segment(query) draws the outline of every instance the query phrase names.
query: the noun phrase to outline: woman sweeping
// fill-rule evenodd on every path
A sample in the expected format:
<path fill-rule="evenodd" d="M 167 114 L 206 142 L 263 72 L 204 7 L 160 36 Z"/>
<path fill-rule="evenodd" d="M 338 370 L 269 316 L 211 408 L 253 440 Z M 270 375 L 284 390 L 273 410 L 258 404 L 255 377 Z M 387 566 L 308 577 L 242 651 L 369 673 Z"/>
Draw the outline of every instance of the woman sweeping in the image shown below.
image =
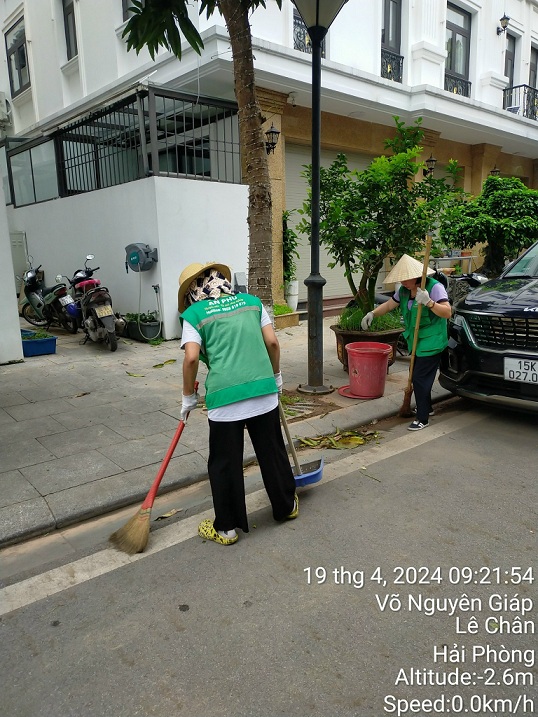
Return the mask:
<path fill-rule="evenodd" d="M 389 300 L 378 306 L 364 317 L 361 324 L 362 330 L 368 330 L 375 316 L 381 316 L 400 306 L 405 328 L 404 336 L 411 352 L 417 316 L 418 306 L 422 304 L 415 361 L 413 366 L 412 381 L 416 404 L 416 419 L 408 426 L 408 430 L 417 431 L 426 428 L 429 424 L 429 416 L 433 414 L 431 392 L 442 354 L 448 344 L 447 329 L 447 321 L 452 313 L 445 287 L 430 276 L 427 277 L 425 289 L 420 288 L 421 279 L 424 268 L 423 264 L 408 255 L 404 254 L 388 274 L 384 283 L 401 283 L 400 287 Z M 433 269 L 427 268 L 427 274 L 434 274 Z"/>
<path fill-rule="evenodd" d="M 208 470 L 216 519 L 202 521 L 197 531 L 201 537 L 226 546 L 238 541 L 237 529 L 248 532 L 243 469 L 244 427 L 251 438 L 275 520 L 290 520 L 298 516 L 298 499 L 295 493 L 295 481 L 281 432 L 278 405 L 282 382 L 280 370 L 280 347 L 270 319 L 260 300 L 249 294 L 234 294 L 231 284 L 231 271 L 225 264 L 190 264 L 181 274 L 179 280 L 178 307 L 182 323 L 181 345 L 184 349 L 182 419 L 197 406 L 197 397 L 194 386 L 200 360 L 207 364 L 208 370 L 205 385 L 209 424 L 209 449 Z"/>

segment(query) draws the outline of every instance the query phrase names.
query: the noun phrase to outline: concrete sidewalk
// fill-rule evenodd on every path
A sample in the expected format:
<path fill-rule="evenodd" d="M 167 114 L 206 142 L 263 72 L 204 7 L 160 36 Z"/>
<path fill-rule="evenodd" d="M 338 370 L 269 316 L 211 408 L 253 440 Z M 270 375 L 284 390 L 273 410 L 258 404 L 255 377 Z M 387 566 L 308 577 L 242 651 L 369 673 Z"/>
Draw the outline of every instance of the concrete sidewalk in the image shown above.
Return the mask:
<path fill-rule="evenodd" d="M 12 544 L 143 500 L 156 474 L 177 427 L 181 403 L 181 371 L 182 353 L 176 340 L 154 346 L 120 338 L 118 350 L 111 354 L 106 346 L 90 342 L 81 346 L 82 334 L 71 335 L 58 329 L 56 354 L 27 358 L 24 363 L 0 366 L 0 546 Z M 398 357 L 387 375 L 384 397 L 367 401 L 342 397 L 337 391 L 317 399 L 327 403 L 327 413 L 308 418 L 309 406 L 303 407 L 304 417 L 290 424 L 291 436 L 313 436 L 359 426 L 396 414 L 401 405 L 408 375 L 409 359 Z M 207 478 L 208 430 L 206 413 L 198 408 L 191 416 L 161 484 L 160 494 Z M 298 385 L 307 382 L 307 324 L 303 321 L 299 326 L 278 330 L 284 388 L 295 391 Z M 334 319 L 324 319 L 324 382 L 337 388 L 349 384 L 349 378 L 337 358 L 334 334 L 329 328 Z M 449 396 L 437 383 L 433 391 L 436 400 Z M 245 462 L 255 457 L 247 440 Z M 202 396 L 204 368 L 200 372 Z M 31 328 L 23 319 L 20 328 Z"/>

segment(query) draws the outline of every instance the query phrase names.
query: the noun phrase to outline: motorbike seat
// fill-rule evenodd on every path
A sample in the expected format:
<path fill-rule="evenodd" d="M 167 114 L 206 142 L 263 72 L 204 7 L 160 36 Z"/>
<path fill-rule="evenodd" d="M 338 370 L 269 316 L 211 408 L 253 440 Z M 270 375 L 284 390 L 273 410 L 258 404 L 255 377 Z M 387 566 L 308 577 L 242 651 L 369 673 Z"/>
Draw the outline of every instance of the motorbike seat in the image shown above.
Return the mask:
<path fill-rule="evenodd" d="M 54 285 L 50 287 L 44 287 L 41 289 L 43 296 L 44 296 L 56 291 L 61 288 L 66 288 L 64 283 L 60 283 Z"/>
<path fill-rule="evenodd" d="M 76 284 L 76 288 L 77 292 L 81 292 L 84 293 L 94 288 L 98 287 L 101 283 L 99 279 L 89 279 L 80 282 Z"/>

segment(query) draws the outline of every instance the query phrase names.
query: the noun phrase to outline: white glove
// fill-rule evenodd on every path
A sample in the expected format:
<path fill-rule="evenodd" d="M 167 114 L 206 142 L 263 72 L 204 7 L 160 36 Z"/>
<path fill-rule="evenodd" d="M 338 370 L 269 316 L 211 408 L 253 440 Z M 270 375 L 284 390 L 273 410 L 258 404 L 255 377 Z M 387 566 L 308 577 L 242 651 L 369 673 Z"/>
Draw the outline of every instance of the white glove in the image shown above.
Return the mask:
<path fill-rule="evenodd" d="M 415 299 L 418 304 L 423 304 L 425 307 L 431 300 L 431 298 L 427 290 L 423 290 L 419 287 L 417 291 Z"/>
<path fill-rule="evenodd" d="M 182 395 L 182 406 L 180 414 L 180 419 L 184 422 L 186 421 L 190 411 L 194 410 L 197 406 L 198 400 L 199 398 L 198 393 L 194 392 L 193 394 L 189 395 Z"/>
<path fill-rule="evenodd" d="M 274 376 L 278 390 L 279 395 L 283 394 L 282 393 L 283 383 L 281 372 L 279 372 L 274 374 Z"/>
<path fill-rule="evenodd" d="M 369 330 L 370 327 L 374 318 L 374 314 L 371 310 L 364 317 L 361 322 L 361 328 L 364 332 L 365 331 Z"/>

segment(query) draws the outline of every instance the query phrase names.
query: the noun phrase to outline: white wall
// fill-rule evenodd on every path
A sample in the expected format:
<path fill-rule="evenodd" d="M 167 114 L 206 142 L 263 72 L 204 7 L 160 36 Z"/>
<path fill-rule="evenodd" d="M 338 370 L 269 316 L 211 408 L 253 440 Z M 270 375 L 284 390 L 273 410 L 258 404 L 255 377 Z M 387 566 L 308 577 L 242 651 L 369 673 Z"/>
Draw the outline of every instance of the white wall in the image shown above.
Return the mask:
<path fill-rule="evenodd" d="M 2 330 L 2 338 L 0 342 L 0 365 L 23 360 L 22 346 L 14 275 L 11 263 L 11 251 L 6 208 L 3 190 L 0 186 L 0 256 L 10 259 L 5 261 L 0 261 L 0 298 Z"/>
<path fill-rule="evenodd" d="M 43 264 L 46 281 L 52 281 L 59 272 L 71 277 L 75 270 L 82 267 L 87 253 L 96 255 L 89 265 L 101 267 L 96 275 L 111 293 L 114 310 L 122 314 L 139 311 L 139 292 L 141 292 L 140 311 L 157 309 L 157 298 L 151 285 L 159 284 L 164 337 L 170 339 L 179 336 L 177 305 L 178 276 L 185 266 L 193 262 L 218 261 L 230 264 L 234 271 L 246 271 L 248 244 L 247 214 L 248 188 L 243 185 L 233 185 L 184 179 L 154 177 L 80 195 L 15 209 L 8 207 L 10 231 L 26 231 L 28 249 L 36 265 Z M 158 249 L 159 261 L 150 271 L 136 273 L 125 269 L 125 247 L 131 243 L 142 243 Z"/>

